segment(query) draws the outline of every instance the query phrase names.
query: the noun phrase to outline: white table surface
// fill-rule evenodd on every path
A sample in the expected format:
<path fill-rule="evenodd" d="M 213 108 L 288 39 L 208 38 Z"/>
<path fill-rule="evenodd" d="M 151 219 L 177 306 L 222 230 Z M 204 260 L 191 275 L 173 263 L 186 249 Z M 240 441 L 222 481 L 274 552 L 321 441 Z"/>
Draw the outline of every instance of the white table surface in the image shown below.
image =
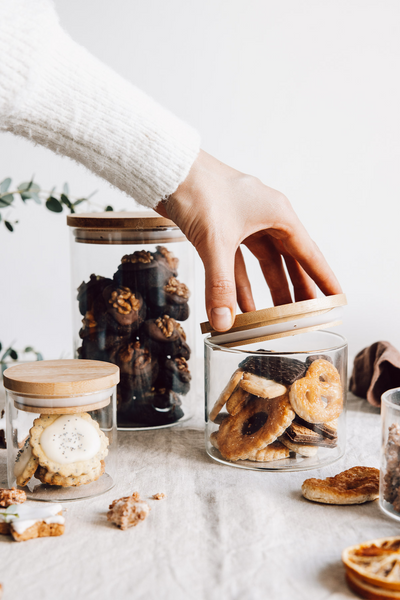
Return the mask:
<path fill-rule="evenodd" d="M 106 600 L 141 599 L 274 600 L 334 600 L 356 597 L 347 589 L 340 557 L 344 547 L 370 539 L 400 534 L 400 525 L 381 514 L 377 501 L 357 506 L 334 506 L 314 504 L 301 497 L 300 487 L 305 478 L 330 476 L 356 465 L 379 467 L 380 423 L 379 410 L 350 395 L 348 402 L 348 434 L 346 455 L 339 462 L 323 469 L 306 472 L 276 473 L 248 471 L 218 464 L 207 456 L 204 449 L 203 408 L 200 393 L 196 414 L 192 420 L 177 427 L 156 431 L 120 433 L 120 459 L 118 484 L 112 491 L 95 499 L 66 504 L 66 532 L 62 537 L 38 539 L 19 544 L 7 536 L 0 536 L 0 580 L 4 589 L 3 600 Z M 110 501 L 138 490 L 145 500 L 157 492 L 166 492 L 167 499 L 160 501 L 149 500 L 152 510 L 145 522 L 132 529 L 121 531 L 105 520 Z M 0 451 L 0 478 L 5 488 L 5 451 Z"/>

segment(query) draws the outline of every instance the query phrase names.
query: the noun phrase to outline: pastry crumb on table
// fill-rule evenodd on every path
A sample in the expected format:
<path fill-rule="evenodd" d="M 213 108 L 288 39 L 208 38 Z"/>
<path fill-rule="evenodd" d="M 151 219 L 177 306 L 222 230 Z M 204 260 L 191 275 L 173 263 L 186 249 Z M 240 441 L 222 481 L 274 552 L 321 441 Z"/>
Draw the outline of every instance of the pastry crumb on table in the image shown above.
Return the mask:
<path fill-rule="evenodd" d="M 0 488 L 0 507 L 7 507 L 14 504 L 21 504 L 27 500 L 26 494 L 23 490 L 19 490 L 14 487 L 10 489 Z"/>
<path fill-rule="evenodd" d="M 161 500 L 166 498 L 166 494 L 161 492 L 157 493 L 152 496 L 152 499 L 157 500 Z"/>
<path fill-rule="evenodd" d="M 114 500 L 110 505 L 107 515 L 107 520 L 113 523 L 122 530 L 136 526 L 147 517 L 151 509 L 147 502 L 141 500 L 138 492 L 135 492 L 130 496 Z"/>

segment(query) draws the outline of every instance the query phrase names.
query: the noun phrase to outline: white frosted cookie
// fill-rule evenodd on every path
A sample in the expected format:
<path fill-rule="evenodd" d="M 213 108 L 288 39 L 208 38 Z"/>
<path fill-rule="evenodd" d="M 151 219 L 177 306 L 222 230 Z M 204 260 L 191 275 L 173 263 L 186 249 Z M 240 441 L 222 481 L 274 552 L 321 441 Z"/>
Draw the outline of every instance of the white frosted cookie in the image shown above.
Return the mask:
<path fill-rule="evenodd" d="M 14 468 L 14 473 L 16 477 L 16 481 L 19 486 L 23 487 L 27 484 L 34 474 L 38 466 L 38 459 L 32 454 L 32 450 L 30 444 L 30 439 L 28 438 L 25 442 L 23 447 L 17 454 L 15 463 Z"/>
<path fill-rule="evenodd" d="M 64 534 L 64 526 L 65 520 L 62 514 L 62 504 L 44 503 L 40 505 L 27 503 L 22 505 L 11 505 L 4 511 L 0 513 L 0 522 L 9 527 L 9 531 L 16 541 L 24 541 L 38 537 L 44 537 Z"/>
<path fill-rule="evenodd" d="M 30 432 L 31 436 L 30 441 L 33 455 L 37 457 L 40 465 L 45 468 L 48 473 L 55 473 L 63 477 L 78 477 L 100 467 L 100 461 L 104 459 L 107 454 L 108 439 L 100 429 L 98 423 L 92 419 L 88 413 L 65 415 L 42 415 L 35 420 Z"/>

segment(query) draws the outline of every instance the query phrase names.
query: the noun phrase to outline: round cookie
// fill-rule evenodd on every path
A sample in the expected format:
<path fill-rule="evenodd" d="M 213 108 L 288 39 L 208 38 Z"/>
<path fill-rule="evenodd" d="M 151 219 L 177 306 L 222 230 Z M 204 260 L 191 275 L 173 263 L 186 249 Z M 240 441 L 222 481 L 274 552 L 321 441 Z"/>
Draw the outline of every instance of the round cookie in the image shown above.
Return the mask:
<path fill-rule="evenodd" d="M 248 402 L 244 408 L 237 414 L 226 419 L 221 423 L 218 435 L 218 442 L 220 451 L 223 457 L 229 460 L 244 460 L 250 455 L 266 447 L 280 437 L 296 416 L 290 405 L 287 394 L 277 398 L 269 399 L 257 398 Z"/>
<path fill-rule="evenodd" d="M 89 311 L 91 311 L 93 304 L 95 299 L 100 295 L 104 288 L 112 283 L 111 279 L 106 278 L 92 274 L 88 282 L 82 282 L 78 289 L 77 299 L 79 303 L 79 310 L 83 316 Z"/>
<path fill-rule="evenodd" d="M 251 394 L 263 398 L 274 398 L 285 394 L 287 390 L 285 386 L 274 381 L 244 371 L 243 377 L 239 385 L 242 389 Z"/>
<path fill-rule="evenodd" d="M 63 487 L 75 487 L 93 482 L 100 478 L 100 476 L 105 472 L 105 464 L 104 460 L 100 460 L 98 465 L 95 466 L 86 473 L 79 476 L 72 476 L 64 477 L 56 473 L 49 473 L 45 467 L 39 466 L 36 473 L 36 477 L 43 483 L 51 485 L 57 485 Z"/>
<path fill-rule="evenodd" d="M 156 387 L 165 388 L 172 390 L 176 393 L 184 395 L 189 391 L 190 387 L 191 376 L 186 359 L 182 357 L 173 358 L 167 359 L 162 367 L 161 366 L 159 377 L 158 376 Z"/>
<path fill-rule="evenodd" d="M 173 358 L 177 356 L 182 356 L 187 360 L 190 356 L 190 349 L 186 342 L 186 335 L 181 325 L 174 319 L 166 315 L 155 319 L 149 319 L 144 324 L 144 333 L 148 336 L 148 340 L 152 353 L 156 355 L 159 354 L 166 356 L 170 356 Z"/>
<path fill-rule="evenodd" d="M 237 369 L 233 374 L 218 398 L 215 403 L 210 413 L 209 417 L 211 421 L 215 421 L 217 416 L 231 396 L 237 389 L 241 380 L 243 376 L 243 372 L 241 369 Z"/>
<path fill-rule="evenodd" d="M 30 441 L 33 455 L 38 459 L 40 466 L 45 467 L 48 472 L 58 474 L 63 477 L 72 476 L 76 477 L 87 473 L 92 469 L 98 466 L 99 462 L 108 454 L 108 439 L 100 429 L 98 423 L 92 419 L 88 413 L 80 413 L 69 415 L 42 415 L 35 420 L 30 432 L 31 436 Z"/>

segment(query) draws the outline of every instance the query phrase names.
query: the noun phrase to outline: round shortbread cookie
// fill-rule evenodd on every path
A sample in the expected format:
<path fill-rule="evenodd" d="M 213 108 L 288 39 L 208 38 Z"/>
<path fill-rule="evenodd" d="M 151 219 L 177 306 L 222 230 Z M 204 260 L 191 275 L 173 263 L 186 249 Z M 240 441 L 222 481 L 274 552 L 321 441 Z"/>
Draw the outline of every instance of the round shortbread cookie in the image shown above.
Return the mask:
<path fill-rule="evenodd" d="M 302 486 L 302 495 L 309 500 L 326 504 L 359 504 L 377 499 L 379 495 L 379 469 L 366 467 L 356 466 L 339 474 L 334 477 L 329 477 L 325 479 L 317 479 L 313 478 L 305 480 Z"/>
<path fill-rule="evenodd" d="M 43 483 L 51 485 L 57 485 L 63 487 L 75 487 L 93 482 L 100 478 L 100 476 L 105 472 L 105 463 L 102 459 L 98 465 L 93 468 L 87 473 L 76 477 L 72 476 L 64 477 L 56 473 L 50 473 L 43 467 L 39 466 L 36 473 L 36 477 Z"/>
<path fill-rule="evenodd" d="M 34 421 L 34 424 L 30 431 L 31 435 L 30 441 L 33 455 L 37 457 L 40 466 L 45 468 L 47 472 L 56 474 L 64 478 L 71 477 L 78 477 L 85 474 L 98 467 L 100 461 L 104 459 L 107 454 L 108 439 L 100 429 L 98 423 L 92 419 L 88 413 L 79 413 L 71 415 L 42 415 Z M 85 442 L 88 450 L 88 458 L 84 459 Z M 57 427 L 59 422 L 64 426 Z M 74 455 L 78 457 L 74 461 Z"/>
<path fill-rule="evenodd" d="M 245 459 L 259 462 L 268 462 L 285 458 L 289 457 L 290 453 L 289 449 L 282 444 L 278 441 L 272 443 L 266 447 L 262 449 L 251 452 L 249 454 Z M 210 438 L 210 443 L 219 451 L 218 438 L 218 432 L 216 431 L 211 433 Z"/>

